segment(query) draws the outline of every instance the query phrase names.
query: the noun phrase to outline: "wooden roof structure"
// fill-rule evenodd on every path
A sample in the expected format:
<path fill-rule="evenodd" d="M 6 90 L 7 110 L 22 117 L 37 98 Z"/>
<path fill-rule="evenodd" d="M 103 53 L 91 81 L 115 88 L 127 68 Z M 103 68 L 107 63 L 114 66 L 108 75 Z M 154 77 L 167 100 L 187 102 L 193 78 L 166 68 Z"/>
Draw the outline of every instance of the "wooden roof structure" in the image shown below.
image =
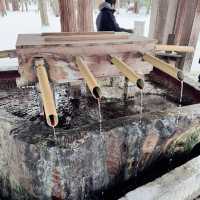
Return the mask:
<path fill-rule="evenodd" d="M 109 32 L 91 32 L 89 33 L 54 33 L 32 34 L 23 34 L 18 36 L 16 47 L 16 51 L 19 62 L 19 72 L 21 76 L 21 80 L 27 82 L 36 82 L 36 77 L 33 65 L 34 58 L 42 57 L 46 61 L 48 68 L 49 78 L 52 82 L 59 83 L 67 82 L 75 80 L 82 79 L 74 62 L 74 56 L 81 56 L 88 65 L 95 77 L 112 77 L 120 74 L 118 70 L 108 61 L 107 57 L 110 55 L 118 57 L 128 64 L 133 67 L 139 57 L 137 52 L 149 52 L 154 51 L 156 42 L 155 40 L 142 37 L 136 37 L 130 34 Z"/>

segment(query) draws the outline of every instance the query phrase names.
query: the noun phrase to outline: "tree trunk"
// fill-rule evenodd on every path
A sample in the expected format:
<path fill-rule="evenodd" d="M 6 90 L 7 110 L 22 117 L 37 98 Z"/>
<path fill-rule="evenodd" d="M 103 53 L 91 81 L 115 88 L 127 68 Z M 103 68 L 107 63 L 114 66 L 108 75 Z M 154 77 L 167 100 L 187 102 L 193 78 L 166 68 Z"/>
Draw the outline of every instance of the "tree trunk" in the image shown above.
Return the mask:
<path fill-rule="evenodd" d="M 19 11 L 19 1 L 17 0 L 12 0 L 12 7 L 13 11 Z"/>
<path fill-rule="evenodd" d="M 148 15 L 150 12 L 152 0 L 149 0 L 149 2 L 147 6 L 147 9 L 146 14 Z"/>
<path fill-rule="evenodd" d="M 24 12 L 24 1 L 22 0 L 20 0 L 20 3 L 21 11 Z"/>
<path fill-rule="evenodd" d="M 10 1 L 6 0 L 5 1 L 6 10 L 9 11 L 10 9 L 9 2 Z"/>
<path fill-rule="evenodd" d="M 61 29 L 62 32 L 75 32 L 77 31 L 76 16 L 76 10 L 75 1 L 73 0 L 59 0 L 60 13 Z"/>
<path fill-rule="evenodd" d="M 77 26 L 78 32 L 90 32 L 94 30 L 93 27 L 93 2 L 90 0 L 78 0 L 78 10 L 77 14 L 78 12 L 77 20 L 78 28 Z"/>
<path fill-rule="evenodd" d="M 59 4 L 58 0 L 50 0 L 51 7 L 55 16 L 58 17 L 60 16 L 59 5 Z"/>
<path fill-rule="evenodd" d="M 134 7 L 133 12 L 136 14 L 140 13 L 139 12 L 139 2 L 136 0 L 134 2 Z"/>
<path fill-rule="evenodd" d="M 47 9 L 47 1 L 45 0 L 38 0 L 38 6 L 41 18 L 41 22 L 42 26 L 48 26 L 49 24 L 48 16 Z"/>
<path fill-rule="evenodd" d="M 2 16 L 6 15 L 6 8 L 5 1 L 4 0 L 0 0 L 0 16 Z"/>
<path fill-rule="evenodd" d="M 28 11 L 28 2 L 25 0 L 24 4 L 25 2 L 25 7 L 27 13 Z"/>

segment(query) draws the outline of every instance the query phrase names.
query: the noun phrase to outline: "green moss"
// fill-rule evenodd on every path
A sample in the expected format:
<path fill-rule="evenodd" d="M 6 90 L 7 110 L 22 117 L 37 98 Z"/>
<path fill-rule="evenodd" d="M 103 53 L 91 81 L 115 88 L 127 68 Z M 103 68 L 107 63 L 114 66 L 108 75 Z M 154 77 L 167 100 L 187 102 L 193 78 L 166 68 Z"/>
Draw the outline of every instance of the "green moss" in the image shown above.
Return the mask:
<path fill-rule="evenodd" d="M 198 125 L 195 126 L 181 134 L 181 136 L 180 136 L 174 141 L 173 142 L 170 146 L 168 150 L 168 154 L 171 156 L 177 153 L 190 153 L 194 147 L 194 146 L 200 142 L 200 126 Z"/>

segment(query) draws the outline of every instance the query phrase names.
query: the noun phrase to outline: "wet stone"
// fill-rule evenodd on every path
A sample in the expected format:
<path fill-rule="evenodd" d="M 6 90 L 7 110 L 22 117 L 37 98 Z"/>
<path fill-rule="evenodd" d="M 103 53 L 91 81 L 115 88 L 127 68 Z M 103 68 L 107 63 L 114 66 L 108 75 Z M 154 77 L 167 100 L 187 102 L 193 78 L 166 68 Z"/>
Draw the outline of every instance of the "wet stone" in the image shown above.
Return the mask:
<path fill-rule="evenodd" d="M 43 116 L 41 116 L 40 103 L 40 98 L 36 88 L 7 90 L 0 90 L 0 190 L 2 198 L 17 199 L 67 199 L 72 200 L 89 199 L 103 199 L 106 195 L 106 191 L 110 190 L 116 185 L 124 182 L 135 177 L 144 169 L 155 161 L 160 155 L 164 155 L 173 140 L 200 122 L 200 110 L 198 105 L 186 106 L 182 108 L 181 116 L 177 115 L 177 102 L 169 101 L 169 94 L 167 90 L 163 90 L 147 82 L 147 86 L 144 90 L 143 111 L 143 115 L 140 123 L 140 90 L 129 84 L 129 92 L 126 101 L 123 97 L 123 88 L 115 84 L 112 86 L 104 86 L 102 90 L 103 94 L 101 101 L 102 127 L 102 132 L 100 135 L 99 124 L 98 102 L 90 96 L 87 96 L 87 89 L 82 89 L 83 93 L 78 98 L 73 95 L 69 85 L 65 85 L 55 86 L 57 108 L 60 122 L 56 130 L 57 139 L 55 142 L 52 128 L 48 127 Z M 112 98 L 109 98 L 109 93 L 112 89 Z M 195 111 L 195 115 L 191 118 L 191 113 Z M 113 91 L 117 91 L 115 96 Z M 178 124 L 176 122 L 179 117 Z"/>

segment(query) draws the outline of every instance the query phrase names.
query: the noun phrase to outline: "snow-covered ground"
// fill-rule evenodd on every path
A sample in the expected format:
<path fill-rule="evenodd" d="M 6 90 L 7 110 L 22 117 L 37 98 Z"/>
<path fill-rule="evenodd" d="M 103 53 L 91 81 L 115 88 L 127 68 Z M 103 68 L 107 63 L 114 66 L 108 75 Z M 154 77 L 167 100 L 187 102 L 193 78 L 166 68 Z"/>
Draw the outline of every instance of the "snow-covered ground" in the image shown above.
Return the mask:
<path fill-rule="evenodd" d="M 50 10 L 49 13 L 49 18 L 50 26 L 44 27 L 41 26 L 40 17 L 38 11 L 34 7 L 28 12 L 8 12 L 6 17 L 0 17 L 0 50 L 13 49 L 16 43 L 17 35 L 21 33 L 29 33 L 52 32 L 60 32 L 60 19 L 54 16 Z M 133 14 L 132 12 L 128 12 L 124 9 L 121 9 L 119 13 L 116 16 L 118 22 L 121 27 L 133 29 L 134 27 L 134 21 L 145 21 L 145 36 L 148 35 L 150 16 L 145 14 L 145 10 L 141 10 L 140 15 Z M 16 59 L 0 59 L 0 70 L 9 69 L 13 69 L 13 66 L 17 66 L 18 64 Z M 200 40 L 199 40 L 197 49 L 195 55 L 192 70 L 196 74 L 200 69 L 200 64 L 198 63 L 200 55 Z M 94 26 L 96 30 L 95 21 L 98 11 L 94 11 Z"/>

